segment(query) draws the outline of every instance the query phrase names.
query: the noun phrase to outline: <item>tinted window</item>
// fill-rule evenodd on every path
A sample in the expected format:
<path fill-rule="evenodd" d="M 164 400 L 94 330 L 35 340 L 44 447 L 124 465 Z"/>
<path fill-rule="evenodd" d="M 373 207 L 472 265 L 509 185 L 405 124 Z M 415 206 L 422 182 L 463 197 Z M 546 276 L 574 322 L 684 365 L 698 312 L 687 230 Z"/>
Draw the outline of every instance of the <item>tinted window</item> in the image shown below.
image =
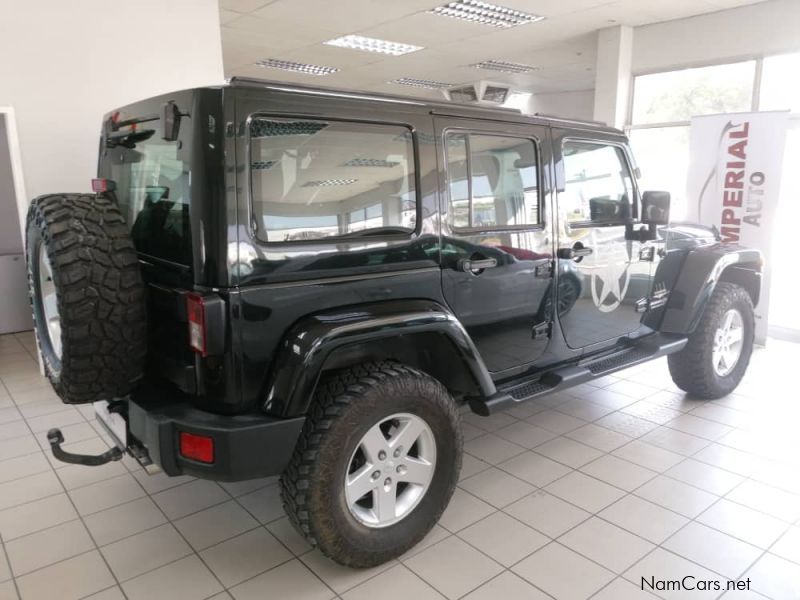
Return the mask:
<path fill-rule="evenodd" d="M 133 240 L 138 251 L 147 255 L 186 265 L 191 264 L 190 224 L 189 217 L 190 164 L 188 136 L 191 130 L 191 124 L 187 116 L 181 126 L 181 141 L 170 142 L 162 140 L 159 120 L 154 120 L 138 123 L 135 128 L 125 127 L 109 136 L 105 142 L 103 161 L 110 166 L 110 177 L 116 184 L 115 194 L 130 227 Z"/>
<path fill-rule="evenodd" d="M 623 223 L 635 217 L 635 211 L 632 179 L 623 150 L 619 147 L 597 143 L 571 141 L 564 143 L 563 158 L 565 177 L 565 189 L 559 193 L 559 207 L 569 223 L 589 222 L 594 223 Z"/>
<path fill-rule="evenodd" d="M 536 225 L 540 223 L 536 147 L 532 141 L 522 138 L 476 134 L 455 133 L 447 135 L 448 180 L 451 218 L 454 228 L 501 229 L 512 227 Z"/>
<path fill-rule="evenodd" d="M 348 122 L 279 119 L 256 117 L 250 125 L 252 202 L 259 238 L 268 242 L 282 242 L 326 238 L 410 233 L 415 230 L 417 207 L 414 179 L 414 158 L 411 132 L 406 127 Z"/>

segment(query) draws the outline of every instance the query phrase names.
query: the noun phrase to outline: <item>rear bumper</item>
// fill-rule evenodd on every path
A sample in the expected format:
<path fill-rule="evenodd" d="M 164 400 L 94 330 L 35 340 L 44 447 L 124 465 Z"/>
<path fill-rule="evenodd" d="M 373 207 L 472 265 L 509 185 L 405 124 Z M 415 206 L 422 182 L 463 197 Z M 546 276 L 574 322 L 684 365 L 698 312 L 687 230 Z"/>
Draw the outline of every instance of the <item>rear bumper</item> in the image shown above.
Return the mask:
<path fill-rule="evenodd" d="M 306 417 L 279 419 L 263 415 L 238 415 L 234 416 L 218 415 L 199 410 L 186 404 L 176 404 L 155 407 L 146 406 L 132 399 L 128 407 L 129 430 L 148 450 L 151 460 L 160 466 L 163 471 L 171 476 L 186 475 L 221 481 L 236 481 L 281 474 L 291 457 Z M 181 431 L 214 438 L 214 464 L 206 464 L 182 457 L 179 453 L 178 437 Z"/>

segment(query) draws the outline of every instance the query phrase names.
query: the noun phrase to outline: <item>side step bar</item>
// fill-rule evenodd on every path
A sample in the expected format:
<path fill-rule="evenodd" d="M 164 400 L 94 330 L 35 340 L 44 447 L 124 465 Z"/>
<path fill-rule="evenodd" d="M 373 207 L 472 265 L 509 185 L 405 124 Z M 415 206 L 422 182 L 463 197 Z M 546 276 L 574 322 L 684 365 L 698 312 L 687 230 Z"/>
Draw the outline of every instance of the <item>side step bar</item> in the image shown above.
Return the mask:
<path fill-rule="evenodd" d="M 682 350 L 688 342 L 688 337 L 656 334 L 633 346 L 598 357 L 587 358 L 574 365 L 558 368 L 522 382 L 513 383 L 497 391 L 494 395 L 487 398 L 471 397 L 467 400 L 473 412 L 485 416 L 509 408 L 515 404 L 560 391 L 591 380 Z"/>

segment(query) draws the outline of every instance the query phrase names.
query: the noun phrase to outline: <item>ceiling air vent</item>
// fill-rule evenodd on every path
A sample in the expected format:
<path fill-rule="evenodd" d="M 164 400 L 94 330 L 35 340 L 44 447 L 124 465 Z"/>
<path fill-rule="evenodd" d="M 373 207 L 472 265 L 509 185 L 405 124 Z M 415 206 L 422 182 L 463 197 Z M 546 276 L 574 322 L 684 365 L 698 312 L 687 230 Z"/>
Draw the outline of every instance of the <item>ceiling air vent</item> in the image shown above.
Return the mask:
<path fill-rule="evenodd" d="M 467 104 L 502 105 L 511 94 L 510 86 L 482 81 L 475 83 L 456 87 L 443 90 L 446 98 L 452 102 Z"/>

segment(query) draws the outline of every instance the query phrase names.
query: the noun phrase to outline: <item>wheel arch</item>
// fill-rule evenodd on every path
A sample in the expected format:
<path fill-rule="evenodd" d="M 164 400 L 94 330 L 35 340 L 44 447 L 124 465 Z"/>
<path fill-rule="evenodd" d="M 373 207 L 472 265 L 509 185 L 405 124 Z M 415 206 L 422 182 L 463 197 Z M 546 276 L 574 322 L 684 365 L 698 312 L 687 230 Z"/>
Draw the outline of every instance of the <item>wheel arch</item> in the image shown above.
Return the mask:
<path fill-rule="evenodd" d="M 391 359 L 426 372 L 438 380 L 455 396 L 468 394 L 489 397 L 497 391 L 490 375 L 473 342 L 457 318 L 443 306 L 433 301 L 415 300 L 411 301 L 389 301 L 348 307 L 309 316 L 298 321 L 285 336 L 270 376 L 263 407 L 268 413 L 289 417 L 306 413 L 322 374 L 367 361 Z"/>
<path fill-rule="evenodd" d="M 704 312 L 706 306 L 718 283 L 729 282 L 743 287 L 749 294 L 754 306 L 758 304 L 761 295 L 762 257 L 760 251 L 735 245 L 723 244 L 715 244 L 714 246 L 692 250 L 686 255 L 670 294 L 659 330 L 665 333 L 691 334 L 696 328 Z"/>

